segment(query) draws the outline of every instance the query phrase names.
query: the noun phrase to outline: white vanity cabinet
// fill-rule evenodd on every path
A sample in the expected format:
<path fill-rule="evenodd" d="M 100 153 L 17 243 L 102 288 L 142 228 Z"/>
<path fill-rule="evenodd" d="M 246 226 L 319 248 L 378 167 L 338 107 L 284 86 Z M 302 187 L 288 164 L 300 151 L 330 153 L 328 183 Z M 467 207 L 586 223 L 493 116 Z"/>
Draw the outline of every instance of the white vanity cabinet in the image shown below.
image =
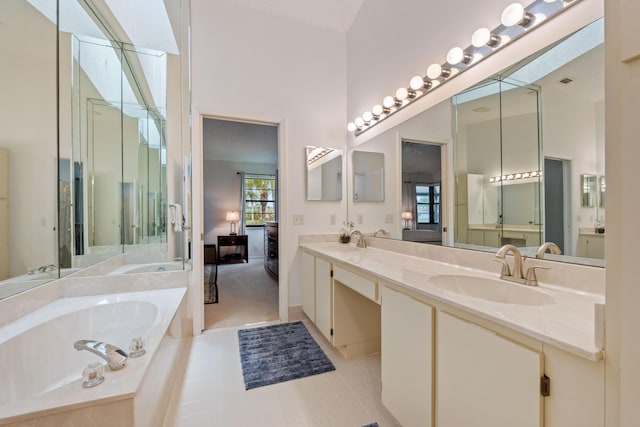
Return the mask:
<path fill-rule="evenodd" d="M 433 410 L 432 397 L 433 367 L 433 308 L 401 292 L 382 286 L 381 290 L 382 314 L 381 377 L 382 381 L 382 402 L 403 427 L 424 426 L 432 426 Z"/>
<path fill-rule="evenodd" d="M 332 267 L 331 263 L 321 258 L 315 257 L 315 324 L 329 342 L 332 342 L 333 315 L 332 310 L 332 299 L 333 295 L 332 288 Z"/>
<path fill-rule="evenodd" d="M 302 307 L 304 312 L 312 322 L 316 322 L 315 315 L 315 256 L 303 251 L 301 255 L 302 271 Z"/>
<path fill-rule="evenodd" d="M 442 427 L 479 426 L 504 427 L 542 427 L 543 398 L 540 393 L 540 380 L 543 374 L 541 354 L 501 337 L 489 330 L 438 310 L 437 316 L 436 341 L 436 426 Z"/>
<path fill-rule="evenodd" d="M 596 234 L 593 233 L 589 234 L 580 234 L 578 238 L 577 253 L 578 256 L 583 257 L 600 259 L 604 259 L 604 255 L 605 241 L 604 234 Z"/>

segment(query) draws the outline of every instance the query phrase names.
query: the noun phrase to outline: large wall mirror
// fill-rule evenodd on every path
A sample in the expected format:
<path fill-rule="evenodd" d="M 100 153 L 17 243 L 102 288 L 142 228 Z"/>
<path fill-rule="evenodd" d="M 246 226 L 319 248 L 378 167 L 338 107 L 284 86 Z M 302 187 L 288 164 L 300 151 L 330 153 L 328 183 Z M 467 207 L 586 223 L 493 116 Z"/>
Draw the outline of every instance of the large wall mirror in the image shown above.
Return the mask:
<path fill-rule="evenodd" d="M 475 250 L 494 251 L 503 244 L 510 243 L 520 247 L 523 252 L 533 254 L 541 242 L 552 241 L 562 248 L 563 255 L 546 254 L 547 259 L 604 266 L 605 208 L 599 204 L 604 198 L 604 187 L 596 177 L 604 176 L 604 21 L 600 19 L 491 78 L 481 82 L 359 145 L 358 149 L 384 152 L 387 169 L 387 199 L 377 213 L 352 203 L 347 204 L 349 217 L 353 212 L 365 218 L 362 229 L 384 228 L 391 231 L 391 238 L 438 243 L 418 234 L 414 217 L 410 226 L 400 219 L 407 206 L 405 193 L 410 192 L 412 184 L 402 158 L 402 141 L 439 145 L 446 154 L 434 153 L 432 161 L 448 158 L 451 163 L 442 165 L 451 168 L 441 190 L 441 218 L 451 227 L 441 240 L 442 244 Z M 580 177 L 584 174 L 595 176 L 595 206 L 582 206 L 583 189 Z M 411 227 L 411 234 L 402 229 Z"/>
<path fill-rule="evenodd" d="M 134 4 L 83 0 L 56 3 L 27 0 L 8 0 L 0 3 L 0 29 L 3 78 L 0 123 L 0 164 L 5 165 L 0 181 L 0 299 L 72 273 L 118 254 L 130 254 L 140 263 L 184 258 L 188 233 L 170 233 L 167 221 L 167 204 L 183 204 L 186 224 L 190 224 L 188 194 L 184 171 L 190 163 L 189 126 L 185 125 L 189 104 L 187 85 L 188 68 L 187 53 L 188 2 L 147 2 L 142 10 Z M 135 19 L 141 13 L 154 19 Z"/>

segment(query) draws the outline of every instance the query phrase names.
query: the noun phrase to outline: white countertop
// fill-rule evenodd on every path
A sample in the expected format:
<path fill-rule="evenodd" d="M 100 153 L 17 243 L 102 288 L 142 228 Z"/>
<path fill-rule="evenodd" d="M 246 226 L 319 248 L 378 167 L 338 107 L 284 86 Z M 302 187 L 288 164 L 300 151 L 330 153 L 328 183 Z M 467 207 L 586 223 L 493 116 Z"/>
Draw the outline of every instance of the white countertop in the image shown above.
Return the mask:
<path fill-rule="evenodd" d="M 543 284 L 532 289 L 552 296 L 555 300 L 554 304 L 535 306 L 499 303 L 451 292 L 436 286 L 429 281 L 430 276 L 453 274 L 498 279 L 497 275 L 481 271 L 396 252 L 374 248 L 358 249 L 350 245 L 342 245 L 338 243 L 302 243 L 300 246 L 312 254 L 354 267 L 372 275 L 423 295 L 429 299 L 447 304 L 506 327 L 533 338 L 589 360 L 596 361 L 603 358 L 603 350 L 595 345 L 595 303 L 604 303 L 604 296 Z M 525 286 L 514 283 L 506 282 L 513 286 Z M 354 248 L 346 250 L 345 246 Z"/>

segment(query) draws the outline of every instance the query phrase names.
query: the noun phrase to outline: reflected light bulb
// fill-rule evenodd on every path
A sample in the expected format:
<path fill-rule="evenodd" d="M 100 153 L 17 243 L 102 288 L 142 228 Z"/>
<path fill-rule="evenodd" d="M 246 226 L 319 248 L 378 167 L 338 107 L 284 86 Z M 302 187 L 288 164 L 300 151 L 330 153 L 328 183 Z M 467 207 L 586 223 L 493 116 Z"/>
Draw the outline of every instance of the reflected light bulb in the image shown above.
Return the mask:
<path fill-rule="evenodd" d="M 363 119 L 366 123 L 370 122 L 373 118 L 373 114 L 371 112 L 367 111 L 368 112 L 363 113 L 362 117 Z"/>
<path fill-rule="evenodd" d="M 395 101 L 393 97 L 389 96 L 386 96 L 383 100 L 383 106 L 386 108 L 390 108 L 394 106 L 395 105 Z"/>
<path fill-rule="evenodd" d="M 347 126 L 347 130 L 350 132 L 354 132 L 357 128 L 354 122 L 349 122 Z"/>
<path fill-rule="evenodd" d="M 365 123 L 364 124 L 364 119 L 361 117 L 357 117 L 354 121 L 355 125 L 359 128 L 363 126 Z"/>

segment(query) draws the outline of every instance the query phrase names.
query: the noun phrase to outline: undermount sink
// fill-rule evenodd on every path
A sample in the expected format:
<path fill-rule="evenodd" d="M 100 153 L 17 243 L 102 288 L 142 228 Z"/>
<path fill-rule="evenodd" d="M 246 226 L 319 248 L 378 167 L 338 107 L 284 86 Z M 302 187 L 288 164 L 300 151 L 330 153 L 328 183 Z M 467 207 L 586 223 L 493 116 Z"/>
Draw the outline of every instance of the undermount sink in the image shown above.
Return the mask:
<path fill-rule="evenodd" d="M 537 290 L 517 284 L 495 279 L 461 275 L 436 275 L 429 279 L 430 283 L 444 290 L 462 295 L 499 303 L 524 305 L 533 306 L 541 306 L 555 303 L 555 299 L 551 296 Z"/>

